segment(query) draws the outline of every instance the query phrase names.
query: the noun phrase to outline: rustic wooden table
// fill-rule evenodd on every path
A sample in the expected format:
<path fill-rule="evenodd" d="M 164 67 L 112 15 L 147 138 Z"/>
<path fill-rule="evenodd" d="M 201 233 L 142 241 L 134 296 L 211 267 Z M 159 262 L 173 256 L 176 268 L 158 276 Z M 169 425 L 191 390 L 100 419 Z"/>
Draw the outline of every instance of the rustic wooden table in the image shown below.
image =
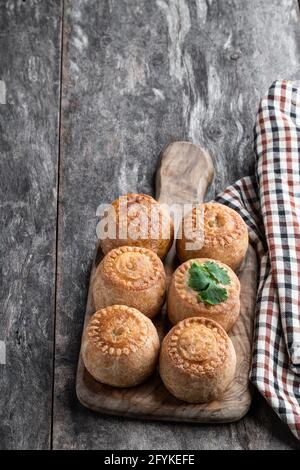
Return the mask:
<path fill-rule="evenodd" d="M 295 78 L 300 67 L 300 18 L 296 0 L 109 0 L 8 0 L 0 2 L 0 175 L 0 260 L 0 344 L 2 352 L 6 344 L 6 364 L 0 364 L 0 448 L 112 449 L 287 449 L 300 448 L 299 444 L 262 399 L 256 395 L 250 412 L 241 422 L 225 425 L 196 425 L 134 421 L 96 415 L 80 406 L 75 395 L 74 381 L 86 300 L 89 273 L 96 236 L 96 207 L 128 191 L 152 193 L 158 154 L 164 145 L 172 140 L 185 139 L 201 143 L 213 156 L 217 173 L 210 197 L 240 176 L 253 173 L 252 129 L 260 96 L 276 78 Z"/>

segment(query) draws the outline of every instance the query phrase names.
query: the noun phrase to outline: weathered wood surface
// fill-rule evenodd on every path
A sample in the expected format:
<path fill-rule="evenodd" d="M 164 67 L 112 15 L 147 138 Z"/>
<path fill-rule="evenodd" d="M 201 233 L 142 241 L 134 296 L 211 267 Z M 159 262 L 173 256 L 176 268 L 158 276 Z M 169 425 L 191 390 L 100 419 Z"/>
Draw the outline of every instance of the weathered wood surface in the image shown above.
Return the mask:
<path fill-rule="evenodd" d="M 51 437 L 51 425 L 54 315 L 55 298 L 56 190 L 57 179 L 59 99 L 60 79 L 60 39 L 61 17 L 60 1 L 17 1 L 9 0 L 0 2 L 0 185 L 0 338 L 6 344 L 6 364 L 0 364 L 0 449 L 49 449 Z"/>
<path fill-rule="evenodd" d="M 221 399 L 205 404 L 187 404 L 175 399 L 166 389 L 157 373 L 144 383 L 130 389 L 119 389 L 101 384 L 93 379 L 86 370 L 80 352 L 76 383 L 77 397 L 84 406 L 101 413 L 123 416 L 161 420 L 206 423 L 225 423 L 237 421 L 247 413 L 250 407 L 252 394 L 249 383 L 257 282 L 257 265 L 254 249 L 250 246 L 246 258 L 238 273 L 241 284 L 241 305 L 240 316 L 230 333 L 237 357 L 236 377 Z M 184 211 L 191 211 L 190 205 L 203 202 L 208 187 L 215 175 L 210 155 L 199 146 L 186 142 L 174 142 L 166 147 L 162 153 L 156 175 L 155 198 L 173 209 L 176 227 Z M 98 246 L 92 270 L 85 317 L 84 329 L 95 311 L 92 292 L 92 283 L 96 268 L 103 256 L 100 246 Z M 164 261 L 168 287 L 174 271 L 180 263 L 176 257 L 175 242 Z M 170 327 L 164 305 L 162 311 L 154 321 L 161 339 Z"/>
<path fill-rule="evenodd" d="M 7 349 L 7 365 L 0 364 L 0 448 L 43 448 L 50 445 L 55 275 L 56 184 L 57 180 L 61 4 L 65 3 L 63 59 L 64 63 L 62 111 L 59 222 L 58 232 L 57 311 L 53 445 L 57 448 L 136 448 L 161 449 L 226 448 L 295 448 L 299 445 L 262 399 L 257 396 L 250 412 L 242 421 L 233 425 L 202 426 L 150 423 L 98 416 L 80 406 L 75 395 L 75 377 L 91 261 L 95 242 L 96 206 L 128 191 L 153 192 L 153 178 L 159 153 L 168 142 L 178 139 L 192 140 L 205 146 L 214 158 L 217 175 L 209 197 L 229 183 L 253 170 L 252 128 L 259 98 L 275 78 L 295 78 L 299 69 L 300 53 L 298 4 L 296 0 L 255 0 L 251 2 L 232 0 L 131 0 L 124 2 L 113 0 L 48 0 L 7 0 L 0 2 L 0 166 L 1 265 L 0 322 L 0 352 L 5 341 Z"/>
<path fill-rule="evenodd" d="M 96 237 L 96 206 L 129 191 L 153 193 L 153 179 L 159 153 L 168 142 L 175 140 L 192 140 L 206 147 L 215 160 L 216 176 L 209 197 L 236 179 L 253 171 L 252 130 L 259 99 L 274 79 L 283 77 L 294 78 L 299 70 L 300 51 L 298 6 L 296 1 L 267 0 L 239 1 L 130 0 L 126 2 L 67 0 L 65 4 L 64 33 L 60 211 L 59 216 L 57 325 L 54 422 L 54 448 L 60 448 L 173 449 L 218 448 L 225 449 L 256 448 L 293 448 L 299 445 L 260 397 L 243 421 L 230 425 L 197 425 L 150 423 L 100 416 L 81 407 L 75 397 L 75 378 L 91 263 Z"/>

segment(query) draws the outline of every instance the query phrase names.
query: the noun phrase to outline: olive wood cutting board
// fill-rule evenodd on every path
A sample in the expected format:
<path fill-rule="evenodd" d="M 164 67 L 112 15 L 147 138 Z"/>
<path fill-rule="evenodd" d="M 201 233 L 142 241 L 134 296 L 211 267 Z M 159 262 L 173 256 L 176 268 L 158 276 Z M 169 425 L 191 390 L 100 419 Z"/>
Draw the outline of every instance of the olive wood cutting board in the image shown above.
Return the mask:
<path fill-rule="evenodd" d="M 205 404 L 190 404 L 182 402 L 173 397 L 165 388 L 157 372 L 144 383 L 133 388 L 121 389 L 102 384 L 94 380 L 85 368 L 80 354 L 77 373 L 76 388 L 78 399 L 84 406 L 101 413 L 131 417 L 164 420 L 209 423 L 216 422 L 232 422 L 240 419 L 247 413 L 251 402 L 251 388 L 249 382 L 249 373 L 251 365 L 252 340 L 256 297 L 257 267 L 256 257 L 253 248 L 249 247 L 245 260 L 237 273 L 241 283 L 241 310 L 239 319 L 229 334 L 233 342 L 237 356 L 237 365 L 235 378 L 221 400 Z M 202 148 L 188 142 L 174 142 L 166 147 L 162 154 L 156 177 L 156 199 L 163 203 L 178 204 L 202 202 L 208 187 L 214 177 L 214 170 L 210 156 Z M 164 261 L 168 282 L 174 270 L 179 264 L 173 247 Z M 161 339 L 169 328 L 164 305 L 161 313 L 154 321 Z M 88 296 L 84 327 L 95 310 L 90 287 Z M 91 273 L 91 280 L 99 262 L 103 256 L 99 245 L 96 252 Z"/>

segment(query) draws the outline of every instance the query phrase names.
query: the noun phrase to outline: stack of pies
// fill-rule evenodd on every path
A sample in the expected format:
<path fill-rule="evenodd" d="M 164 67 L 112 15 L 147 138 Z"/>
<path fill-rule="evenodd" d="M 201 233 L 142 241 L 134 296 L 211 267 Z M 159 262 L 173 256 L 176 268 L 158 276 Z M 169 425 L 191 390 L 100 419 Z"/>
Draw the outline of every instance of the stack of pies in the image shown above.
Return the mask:
<path fill-rule="evenodd" d="M 159 203 L 149 196 L 136 194 L 128 194 L 113 202 L 113 221 L 118 229 L 114 237 L 102 239 L 100 243 L 105 256 L 96 269 L 92 283 L 92 288 L 95 311 L 84 332 L 82 348 L 82 356 L 86 368 L 97 381 L 116 387 L 130 387 L 140 384 L 154 372 L 158 363 L 160 376 L 167 389 L 178 399 L 192 403 L 204 403 L 220 398 L 235 377 L 236 359 L 235 351 L 228 333 L 240 315 L 240 283 L 234 271 L 242 262 L 248 247 L 248 234 L 246 226 L 239 214 L 227 207 L 216 203 L 200 204 L 182 220 L 181 237 L 176 243 L 177 255 L 182 263 L 174 273 L 166 296 L 166 277 L 162 261 L 173 243 L 174 231 L 172 220 Z M 166 297 L 169 322 L 172 328 L 163 340 L 161 345 L 152 319 L 161 312 Z M 134 214 L 142 214 L 145 225 L 136 223 Z M 155 210 L 157 218 L 149 217 L 149 210 Z M 120 236 L 124 227 L 126 236 Z"/>

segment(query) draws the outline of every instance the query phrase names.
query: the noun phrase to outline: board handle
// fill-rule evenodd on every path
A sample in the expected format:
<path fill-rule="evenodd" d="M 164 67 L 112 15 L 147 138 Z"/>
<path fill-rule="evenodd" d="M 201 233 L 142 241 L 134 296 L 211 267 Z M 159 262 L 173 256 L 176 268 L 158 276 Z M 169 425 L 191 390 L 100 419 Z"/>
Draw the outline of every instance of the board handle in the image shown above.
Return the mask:
<path fill-rule="evenodd" d="M 183 141 L 178 141 L 170 144 L 161 152 L 160 159 L 160 163 L 156 175 L 156 198 L 161 204 L 165 204 L 172 208 L 171 214 L 174 220 L 174 229 L 176 236 L 182 216 L 191 210 L 191 205 L 197 203 L 203 202 L 206 192 L 214 177 L 214 168 L 212 160 L 208 152 L 201 147 L 192 143 Z M 168 284 L 172 275 L 178 264 L 176 256 L 175 243 L 174 243 L 167 256 L 164 262 Z"/>
<path fill-rule="evenodd" d="M 212 160 L 210 156 L 206 150 L 199 146 L 190 142 L 180 141 L 169 144 L 161 153 L 160 163 L 156 175 L 156 198 L 161 203 L 170 205 L 177 204 L 181 205 L 199 203 L 203 202 L 206 192 L 214 177 L 214 168 Z"/>

